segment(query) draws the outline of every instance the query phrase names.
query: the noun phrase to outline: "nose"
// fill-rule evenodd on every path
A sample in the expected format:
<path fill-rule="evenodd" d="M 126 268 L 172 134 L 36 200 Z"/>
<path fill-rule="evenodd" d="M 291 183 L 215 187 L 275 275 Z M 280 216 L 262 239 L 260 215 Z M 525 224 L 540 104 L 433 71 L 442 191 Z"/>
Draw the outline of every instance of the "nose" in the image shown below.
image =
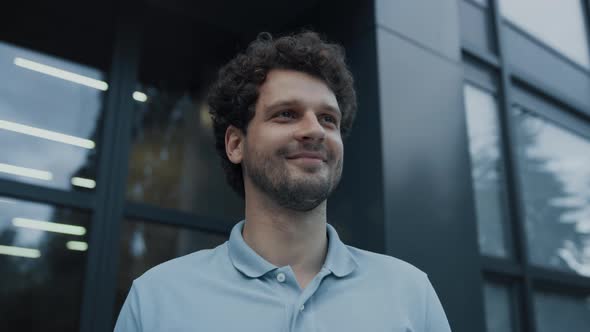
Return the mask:
<path fill-rule="evenodd" d="M 295 133 L 295 138 L 300 141 L 323 141 L 326 135 L 325 129 L 320 123 L 314 111 L 310 111 L 305 113 L 305 114 L 299 123 L 299 126 Z"/>

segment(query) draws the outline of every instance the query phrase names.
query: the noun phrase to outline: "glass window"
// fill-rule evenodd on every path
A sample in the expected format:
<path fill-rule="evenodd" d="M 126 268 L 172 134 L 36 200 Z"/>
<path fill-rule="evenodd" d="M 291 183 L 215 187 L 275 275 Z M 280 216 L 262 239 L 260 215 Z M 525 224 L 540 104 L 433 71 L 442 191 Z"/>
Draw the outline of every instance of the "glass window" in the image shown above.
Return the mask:
<path fill-rule="evenodd" d="M 100 136 L 100 123 L 104 92 L 108 87 L 102 71 L 0 42 L 0 123 L 0 177 L 40 185 L 62 189 L 81 190 L 92 190 L 95 186 L 97 149 Z"/>
<path fill-rule="evenodd" d="M 191 26 L 199 22 L 185 22 L 181 18 L 153 12 L 152 20 L 167 23 L 147 26 L 147 40 L 142 54 L 140 69 L 140 94 L 135 95 L 136 105 L 133 144 L 129 160 L 129 174 L 127 184 L 127 198 L 131 200 L 194 213 L 200 215 L 236 220 L 243 219 L 243 201 L 227 184 L 215 146 L 212 125 L 206 100 L 209 85 L 215 76 L 220 60 L 236 52 L 233 47 L 225 50 L 235 37 L 219 32 L 209 26 Z M 169 35 L 190 34 L 191 37 L 170 39 Z M 190 40 L 199 39 L 200 46 L 198 51 Z M 201 31 L 199 37 L 191 34 Z M 188 40 L 184 44 L 177 40 Z M 206 48 L 211 52 L 201 52 Z"/>
<path fill-rule="evenodd" d="M 86 262 L 87 238 L 89 230 L 89 215 L 70 209 L 0 197 L 0 312 L 2 331 L 79 331 L 79 319 L 84 272 Z"/>
<path fill-rule="evenodd" d="M 228 239 L 227 235 L 204 231 L 184 229 L 173 226 L 161 225 L 134 220 L 126 220 L 122 226 L 118 283 L 115 312 L 117 317 L 133 281 L 149 269 L 168 260 L 188 254 L 203 249 L 213 248 L 223 243 Z"/>
<path fill-rule="evenodd" d="M 502 15 L 514 24 L 563 54 L 575 62 L 587 68 L 590 68 L 590 58 L 588 46 L 587 31 L 584 12 L 582 5 L 582 0 L 562 0 L 558 1 L 550 0 L 500 0 L 500 6 Z"/>
<path fill-rule="evenodd" d="M 581 275 L 590 276 L 590 166 L 590 140 L 554 123 L 527 110 L 517 107 L 515 111 L 517 122 L 517 143 L 518 173 L 521 184 L 525 213 L 525 223 L 531 262 L 535 264 L 568 271 L 573 271 Z"/>
<path fill-rule="evenodd" d="M 534 294 L 536 330 L 540 332 L 550 332 L 566 330 L 569 332 L 586 332 L 590 330 L 590 294 L 565 295 L 556 293 L 539 291 Z"/>
<path fill-rule="evenodd" d="M 498 117 L 498 107 L 494 96 L 467 83 L 464 87 L 464 93 L 469 144 L 472 166 L 472 177 L 474 187 L 480 249 L 482 253 L 493 256 L 502 257 L 508 257 L 511 252 L 506 235 L 505 224 L 505 218 L 506 208 L 504 203 L 505 194 L 503 190 L 502 158 L 500 148 L 500 143 Z"/>
<path fill-rule="evenodd" d="M 509 332 L 514 331 L 513 324 L 514 319 L 512 315 L 511 296 L 510 289 L 506 286 L 498 283 L 486 282 L 484 286 L 485 316 L 486 314 L 486 332 Z"/>

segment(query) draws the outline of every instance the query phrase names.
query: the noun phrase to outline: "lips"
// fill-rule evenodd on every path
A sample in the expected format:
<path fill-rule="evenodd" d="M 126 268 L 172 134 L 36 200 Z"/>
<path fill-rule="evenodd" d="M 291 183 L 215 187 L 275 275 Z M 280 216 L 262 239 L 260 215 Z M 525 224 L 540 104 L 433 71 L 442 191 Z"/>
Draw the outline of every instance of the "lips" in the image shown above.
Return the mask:
<path fill-rule="evenodd" d="M 313 152 L 301 152 L 303 153 L 299 153 L 288 156 L 287 159 L 297 159 L 301 158 L 314 159 L 318 159 L 325 162 L 327 158 L 322 154 L 321 153 Z"/>

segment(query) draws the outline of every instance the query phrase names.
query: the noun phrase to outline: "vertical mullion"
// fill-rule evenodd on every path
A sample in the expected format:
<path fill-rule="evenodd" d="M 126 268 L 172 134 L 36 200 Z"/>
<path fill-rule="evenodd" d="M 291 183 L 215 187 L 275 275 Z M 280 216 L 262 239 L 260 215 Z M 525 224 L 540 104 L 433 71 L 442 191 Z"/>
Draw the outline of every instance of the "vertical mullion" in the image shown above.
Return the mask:
<path fill-rule="evenodd" d="M 116 139 L 116 147 L 113 152 L 114 156 L 110 181 L 109 199 L 104 206 L 107 213 L 103 222 L 105 226 L 105 236 L 103 240 L 103 249 L 101 277 L 99 288 L 103 290 L 99 295 L 97 301 L 99 308 L 93 331 L 98 332 L 112 331 L 113 314 L 117 285 L 117 270 L 119 258 L 119 247 L 121 227 L 123 216 L 127 178 L 129 153 L 131 142 L 131 130 L 134 107 L 132 96 L 137 81 L 140 49 L 141 45 L 142 16 L 135 11 L 144 4 L 137 1 L 128 1 L 121 17 L 123 23 L 121 27 L 121 54 L 120 93 L 117 103 L 119 122 L 114 135 Z M 133 6 L 134 2 L 138 6 Z"/>
<path fill-rule="evenodd" d="M 529 260 L 524 221 L 524 209 L 520 194 L 521 190 L 517 176 L 517 159 L 514 147 L 516 146 L 516 129 L 511 117 L 512 111 L 511 84 L 510 80 L 511 74 L 511 69 L 505 54 L 506 44 L 500 9 L 499 0 L 490 0 L 498 51 L 498 57 L 500 65 L 500 94 L 501 98 L 499 120 L 500 120 L 501 146 L 504 159 L 507 198 L 509 203 L 510 223 L 513 235 L 512 239 L 515 243 L 516 255 L 523 267 L 522 288 L 523 301 L 522 301 L 524 317 L 519 321 L 524 324 L 513 324 L 521 326 L 524 331 L 535 332 L 536 330 L 534 315 L 533 290 L 529 269 Z"/>
<path fill-rule="evenodd" d="M 578 0 L 582 2 L 583 18 L 585 26 L 585 30 L 588 49 L 588 54 L 590 57 L 590 0 Z"/>
<path fill-rule="evenodd" d="M 91 234 L 89 256 L 86 273 L 83 305 L 81 315 L 80 332 L 108 331 L 112 330 L 113 307 L 116 290 L 116 271 L 118 260 L 118 247 L 120 235 L 120 223 L 123 215 L 128 159 L 133 111 L 132 94 L 134 90 L 137 77 L 141 31 L 141 15 L 136 12 L 144 6 L 133 0 L 122 2 L 119 9 L 114 47 L 109 80 L 110 86 L 105 105 L 105 119 L 102 139 L 103 151 L 99 163 L 97 202 L 92 222 L 93 230 Z"/>
<path fill-rule="evenodd" d="M 81 332 L 89 332 L 92 330 L 94 314 L 97 310 L 96 299 L 98 290 L 97 283 L 98 285 L 101 256 L 102 241 L 105 236 L 103 235 L 102 222 L 105 218 L 104 202 L 108 197 L 108 191 L 112 161 L 113 150 L 115 146 L 115 140 L 111 133 L 115 132 L 117 125 L 117 115 L 115 101 L 117 97 L 119 56 L 118 46 L 114 43 L 110 69 L 108 78 L 109 82 L 109 89 L 106 93 L 104 100 L 103 118 L 102 125 L 102 134 L 100 140 L 100 150 L 98 158 L 97 173 L 96 180 L 97 184 L 95 193 L 96 197 L 96 203 L 93 211 L 91 223 L 91 229 L 88 240 L 89 245 L 83 291 L 83 296 L 80 315 L 80 326 L 79 328 Z M 119 26 L 115 34 L 115 40 L 119 39 Z"/>

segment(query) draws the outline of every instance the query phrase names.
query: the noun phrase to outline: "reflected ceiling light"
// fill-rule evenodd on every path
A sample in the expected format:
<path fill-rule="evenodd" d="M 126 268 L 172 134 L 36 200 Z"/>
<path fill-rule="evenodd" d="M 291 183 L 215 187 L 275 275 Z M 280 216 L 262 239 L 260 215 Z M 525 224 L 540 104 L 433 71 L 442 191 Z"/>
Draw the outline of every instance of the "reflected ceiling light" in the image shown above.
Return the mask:
<path fill-rule="evenodd" d="M 17 217 L 13 218 L 12 222 L 14 226 L 39 230 L 58 233 L 74 235 L 83 235 L 87 233 L 85 227 L 45 221 Z"/>
<path fill-rule="evenodd" d="M 21 257 L 32 258 L 39 258 L 41 254 L 39 250 L 38 249 L 22 248 L 23 247 L 8 246 L 0 245 L 0 254 L 4 255 L 8 255 Z"/>
<path fill-rule="evenodd" d="M 68 241 L 66 244 L 67 249 L 71 250 L 80 251 L 85 251 L 88 249 L 88 245 L 86 242 L 78 241 Z"/>
<path fill-rule="evenodd" d="M 0 129 L 3 129 L 23 134 L 37 137 L 58 142 L 77 146 L 88 149 L 92 149 L 95 147 L 95 143 L 91 140 L 85 139 L 78 137 L 64 134 L 57 132 L 20 124 L 4 120 L 0 120 Z"/>
<path fill-rule="evenodd" d="M 144 93 L 138 91 L 134 91 L 132 97 L 133 95 L 133 99 L 140 102 L 146 102 L 147 100 L 147 95 Z"/>
<path fill-rule="evenodd" d="M 13 62 L 17 66 L 38 72 L 55 77 L 76 83 L 97 89 L 105 92 L 108 88 L 108 84 L 106 82 L 95 79 L 57 68 L 29 60 L 18 57 L 15 57 Z"/>
<path fill-rule="evenodd" d="M 0 199 L 0 203 L 13 204 L 15 203 L 15 201 L 4 199 Z"/>
<path fill-rule="evenodd" d="M 13 165 L 0 163 L 0 172 L 21 176 L 27 177 L 44 180 L 48 181 L 52 179 L 52 173 L 46 171 L 16 166 Z"/>
<path fill-rule="evenodd" d="M 91 189 L 95 188 L 96 184 L 96 183 L 94 180 L 85 178 L 76 177 L 72 177 L 71 180 L 72 185 L 83 187 Z"/>

